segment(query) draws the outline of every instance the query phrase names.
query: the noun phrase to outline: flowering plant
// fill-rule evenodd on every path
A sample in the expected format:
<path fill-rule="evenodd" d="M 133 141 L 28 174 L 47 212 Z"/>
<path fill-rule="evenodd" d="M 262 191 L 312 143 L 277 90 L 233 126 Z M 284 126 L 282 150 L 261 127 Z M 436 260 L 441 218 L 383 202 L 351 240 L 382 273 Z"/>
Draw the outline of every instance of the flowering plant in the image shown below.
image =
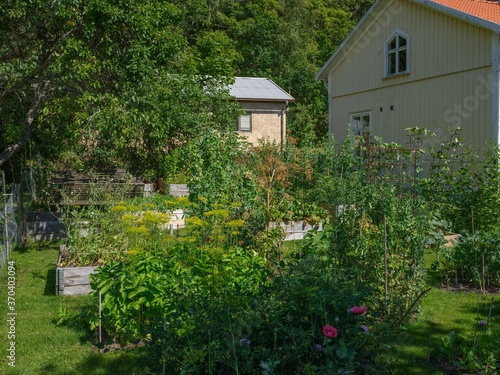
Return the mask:
<path fill-rule="evenodd" d="M 338 333 L 336 328 L 330 325 L 325 325 L 323 328 L 323 334 L 325 337 L 332 338 L 336 338 Z"/>
<path fill-rule="evenodd" d="M 349 311 L 352 313 L 357 315 L 365 313 L 367 311 L 367 307 L 366 306 L 362 307 L 356 306 L 352 306 Z"/>

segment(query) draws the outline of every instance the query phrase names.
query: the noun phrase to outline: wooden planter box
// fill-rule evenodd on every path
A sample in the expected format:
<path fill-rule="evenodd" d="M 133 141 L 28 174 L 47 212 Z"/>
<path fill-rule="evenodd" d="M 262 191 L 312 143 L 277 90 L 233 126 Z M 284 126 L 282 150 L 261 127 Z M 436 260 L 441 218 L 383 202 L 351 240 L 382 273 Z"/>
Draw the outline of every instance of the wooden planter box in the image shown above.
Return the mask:
<path fill-rule="evenodd" d="M 186 184 L 169 184 L 168 187 L 169 194 L 175 197 L 188 196 L 189 194 L 189 189 Z"/>
<path fill-rule="evenodd" d="M 314 230 L 319 231 L 323 231 L 323 223 L 311 224 L 304 224 L 304 221 L 300 221 L 293 221 L 286 223 L 281 221 L 279 224 L 283 229 L 285 233 L 285 237 L 284 241 L 300 240 L 304 238 L 304 237 L 309 231 Z M 277 222 L 270 222 L 270 229 L 273 229 L 277 227 Z"/>
<path fill-rule="evenodd" d="M 91 292 L 90 281 L 90 275 L 98 268 L 97 266 L 79 267 L 60 267 L 61 261 L 61 254 L 65 249 L 65 245 L 61 245 L 57 269 L 56 270 L 56 295 L 70 295 L 70 296 L 87 295 Z"/>

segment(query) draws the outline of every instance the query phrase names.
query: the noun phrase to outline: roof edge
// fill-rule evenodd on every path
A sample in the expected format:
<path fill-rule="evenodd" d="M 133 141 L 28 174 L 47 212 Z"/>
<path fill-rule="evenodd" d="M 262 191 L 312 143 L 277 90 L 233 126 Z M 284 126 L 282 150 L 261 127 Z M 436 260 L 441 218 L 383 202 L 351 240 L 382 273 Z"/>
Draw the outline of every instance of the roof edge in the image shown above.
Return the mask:
<path fill-rule="evenodd" d="M 235 80 L 239 78 L 244 79 L 266 80 L 270 82 L 272 84 L 278 89 L 286 96 L 289 98 L 285 99 L 276 99 L 268 98 L 270 99 L 264 98 L 260 98 L 257 100 L 254 98 L 252 98 L 236 97 L 237 100 L 244 101 L 253 101 L 274 102 L 284 102 L 288 101 L 292 102 L 296 99 L 292 96 L 281 87 L 272 80 L 270 78 L 264 77 L 245 77 L 237 76 L 236 75 Z"/>
<path fill-rule="evenodd" d="M 446 6 L 431 0 L 408 0 L 408 2 L 412 2 L 459 19 L 490 30 L 495 33 L 500 35 L 500 24 L 495 23 L 461 11 Z M 375 17 L 376 20 L 380 14 L 376 15 L 372 14 L 379 5 L 386 0 L 377 0 L 361 19 L 318 72 L 314 78 L 319 81 L 324 81 L 328 79 L 326 72 L 332 63 L 351 40 L 361 27 L 370 17 Z M 350 48 L 354 48 L 353 44 Z M 389 0 L 387 6 L 391 1 Z M 396 0 L 397 2 L 402 0 Z"/>
<path fill-rule="evenodd" d="M 496 34 L 500 34 L 500 24 L 495 23 L 473 15 L 447 6 L 436 2 L 431 0 L 408 0 L 410 1 L 432 9 L 437 11 L 443 13 L 447 14 L 465 21 L 490 30 L 496 33 Z"/>
<path fill-rule="evenodd" d="M 324 72 L 328 68 L 331 63 L 354 35 L 360 28 L 362 24 L 364 24 L 367 19 L 372 16 L 372 13 L 377 6 L 384 0 L 376 0 L 374 4 L 370 8 L 364 15 L 343 41 L 337 48 L 320 70 L 316 75 L 315 79 L 320 81 L 325 79 L 328 77 L 321 78 Z"/>

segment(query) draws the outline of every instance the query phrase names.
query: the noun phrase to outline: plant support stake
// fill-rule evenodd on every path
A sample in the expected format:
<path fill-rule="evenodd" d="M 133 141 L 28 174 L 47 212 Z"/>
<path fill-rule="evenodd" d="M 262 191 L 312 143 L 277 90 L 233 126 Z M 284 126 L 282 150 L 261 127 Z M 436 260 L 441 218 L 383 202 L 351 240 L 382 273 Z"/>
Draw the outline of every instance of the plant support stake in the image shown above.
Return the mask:
<path fill-rule="evenodd" d="M 102 343 L 102 323 L 101 318 L 102 320 L 102 315 L 101 310 L 102 312 L 102 306 L 101 291 L 99 291 L 99 332 L 99 343 Z"/>
<path fill-rule="evenodd" d="M 384 214 L 384 281 L 385 303 L 385 313 L 387 313 L 388 299 L 388 272 L 387 241 L 387 221 L 386 214 Z"/>

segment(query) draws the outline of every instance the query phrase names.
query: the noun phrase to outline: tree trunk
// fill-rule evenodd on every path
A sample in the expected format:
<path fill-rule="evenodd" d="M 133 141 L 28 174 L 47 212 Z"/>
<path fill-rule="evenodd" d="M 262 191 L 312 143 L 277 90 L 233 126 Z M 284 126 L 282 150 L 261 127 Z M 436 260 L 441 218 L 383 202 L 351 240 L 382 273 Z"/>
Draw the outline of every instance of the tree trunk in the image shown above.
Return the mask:
<path fill-rule="evenodd" d="M 48 93 L 44 91 L 48 88 L 48 83 L 44 85 L 40 83 L 32 83 L 33 95 L 33 103 L 29 109 L 26 115 L 24 122 L 24 128 L 23 133 L 19 139 L 13 144 L 12 144 L 0 153 L 0 167 L 6 162 L 14 155 L 22 149 L 29 141 L 31 137 L 31 133 L 32 125 L 37 117 L 39 111 L 43 104 L 45 98 Z"/>

